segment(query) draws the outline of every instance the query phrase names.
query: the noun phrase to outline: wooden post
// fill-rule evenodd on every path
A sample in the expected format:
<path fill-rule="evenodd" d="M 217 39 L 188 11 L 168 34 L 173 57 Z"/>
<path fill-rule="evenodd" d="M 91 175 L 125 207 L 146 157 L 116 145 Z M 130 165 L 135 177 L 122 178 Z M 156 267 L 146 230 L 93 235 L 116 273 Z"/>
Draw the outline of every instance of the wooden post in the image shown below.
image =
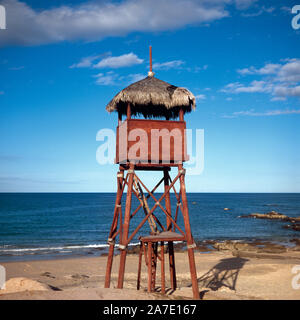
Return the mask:
<path fill-rule="evenodd" d="M 156 277 L 157 258 L 157 254 L 158 242 L 154 242 L 153 245 L 153 250 L 152 257 L 153 255 L 152 266 L 152 291 L 155 291 Z"/>
<path fill-rule="evenodd" d="M 164 187 L 165 193 L 168 189 L 169 185 L 169 180 L 168 167 L 164 168 Z M 166 212 L 167 211 L 171 216 L 171 209 L 170 194 L 168 191 L 165 197 Z M 172 227 L 172 222 L 169 217 L 166 217 L 167 231 L 171 231 Z"/>
<path fill-rule="evenodd" d="M 180 121 L 184 121 L 184 113 L 182 108 L 180 108 L 179 113 L 179 119 Z"/>
<path fill-rule="evenodd" d="M 152 287 L 152 245 L 151 241 L 146 242 L 148 243 L 148 291 L 150 294 Z"/>
<path fill-rule="evenodd" d="M 164 294 L 165 294 L 165 274 L 164 257 L 164 243 L 162 240 L 161 245 L 161 293 Z"/>
<path fill-rule="evenodd" d="M 149 60 L 150 68 L 150 72 L 152 72 L 152 46 L 150 46 L 149 49 Z"/>
<path fill-rule="evenodd" d="M 170 274 L 171 289 L 176 290 L 177 285 L 176 280 L 176 274 L 175 261 L 174 250 L 173 241 L 169 241 L 168 244 L 169 256 Z"/>
<path fill-rule="evenodd" d="M 175 290 L 177 285 L 176 282 L 176 277 L 175 260 L 173 244 L 173 242 L 168 242 L 169 254 L 169 262 L 170 276 L 171 286 L 173 290 Z M 165 191 L 167 191 L 169 186 L 169 181 L 168 168 L 164 168 L 164 187 Z M 170 193 L 168 192 L 165 197 L 165 199 L 166 211 L 171 215 Z M 167 229 L 167 231 L 172 231 L 172 222 L 169 217 L 166 217 Z"/>
<path fill-rule="evenodd" d="M 188 252 L 188 255 L 190 268 L 191 280 L 192 281 L 193 297 L 195 299 L 200 299 L 198 284 L 196 268 L 195 263 L 194 252 L 193 248 L 194 244 L 194 242 L 191 231 L 187 201 L 185 185 L 185 175 L 183 172 L 180 177 L 180 181 L 181 195 L 183 210 L 183 214 L 185 229 Z M 183 168 L 182 164 L 179 164 L 178 167 L 179 172 L 182 172 Z"/>
<path fill-rule="evenodd" d="M 143 249 L 143 245 L 141 241 L 140 246 L 139 257 L 138 270 L 137 285 L 137 290 L 141 289 L 140 288 L 140 284 L 141 272 L 142 259 Z"/>
<path fill-rule="evenodd" d="M 120 240 L 120 250 L 121 248 L 120 261 L 119 271 L 118 282 L 118 288 L 122 290 L 123 286 L 125 269 L 126 256 L 127 252 L 127 247 L 123 247 L 128 245 L 127 244 L 127 243 L 129 231 L 130 213 L 131 209 L 132 193 L 133 182 L 134 170 L 134 165 L 130 165 L 130 169 L 128 171 L 128 175 L 129 175 L 127 192 L 126 203 L 124 218 L 122 240 Z"/>
<path fill-rule="evenodd" d="M 122 122 L 122 114 L 119 110 L 118 112 L 118 126 L 120 126 Z"/>
<path fill-rule="evenodd" d="M 123 177 L 121 177 L 122 173 L 121 171 L 118 172 L 117 185 L 117 194 L 115 202 L 115 207 L 113 221 L 110 232 L 109 237 L 111 239 L 116 231 L 118 223 L 118 218 L 120 214 L 121 210 L 120 206 L 121 202 L 122 192 Z M 105 284 L 104 288 L 110 288 L 111 273 L 115 243 L 115 240 L 111 240 L 109 239 L 109 249 L 107 263 L 106 269 Z"/>
<path fill-rule="evenodd" d="M 130 103 L 128 103 L 127 108 L 127 119 L 130 120 L 131 118 L 131 108 Z"/>

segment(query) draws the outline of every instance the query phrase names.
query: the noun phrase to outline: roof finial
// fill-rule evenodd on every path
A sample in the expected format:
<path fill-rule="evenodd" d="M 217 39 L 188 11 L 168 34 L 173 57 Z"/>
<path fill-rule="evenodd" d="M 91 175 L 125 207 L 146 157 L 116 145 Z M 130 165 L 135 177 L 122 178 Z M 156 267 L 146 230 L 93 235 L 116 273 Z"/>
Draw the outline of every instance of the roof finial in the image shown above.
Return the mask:
<path fill-rule="evenodd" d="M 150 67 L 150 71 L 148 73 L 148 77 L 153 77 L 154 75 L 154 73 L 152 71 L 152 46 L 149 46 L 149 55 Z"/>

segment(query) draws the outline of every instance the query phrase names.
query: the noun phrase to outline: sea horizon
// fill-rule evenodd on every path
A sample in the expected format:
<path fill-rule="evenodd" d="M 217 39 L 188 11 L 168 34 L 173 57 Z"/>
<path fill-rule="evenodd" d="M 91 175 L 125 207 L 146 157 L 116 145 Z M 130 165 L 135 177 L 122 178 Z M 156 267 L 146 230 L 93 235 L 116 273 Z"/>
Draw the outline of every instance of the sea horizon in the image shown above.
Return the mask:
<path fill-rule="evenodd" d="M 110 227 L 112 221 L 115 198 L 115 192 L 35 192 L 22 193 L 0 193 L 0 261 L 8 261 L 40 259 L 53 259 L 62 257 L 89 256 L 99 256 L 107 252 L 107 240 Z M 284 228 L 285 222 L 258 219 L 241 219 L 240 216 L 256 212 L 261 213 L 266 213 L 273 210 L 294 217 L 300 216 L 300 198 L 297 193 L 201 193 L 187 192 L 190 220 L 195 241 L 199 242 L 208 240 L 221 241 L 229 240 L 248 241 L 259 240 L 280 243 L 290 245 L 290 241 L 298 236 L 297 231 Z M 150 233 L 146 224 L 133 240 L 131 246 L 139 243 L 138 236 Z M 142 209 L 131 222 L 131 227 L 134 228 L 143 214 Z M 171 197 L 173 215 L 176 207 L 175 196 L 172 192 Z M 137 200 L 133 196 L 132 209 L 138 206 Z M 158 212 L 157 215 L 163 222 L 165 218 L 162 212 Z M 180 226 L 184 226 L 181 216 L 178 221 Z M 125 196 L 121 205 L 125 206 Z M 149 206 L 154 204 L 149 200 Z"/>

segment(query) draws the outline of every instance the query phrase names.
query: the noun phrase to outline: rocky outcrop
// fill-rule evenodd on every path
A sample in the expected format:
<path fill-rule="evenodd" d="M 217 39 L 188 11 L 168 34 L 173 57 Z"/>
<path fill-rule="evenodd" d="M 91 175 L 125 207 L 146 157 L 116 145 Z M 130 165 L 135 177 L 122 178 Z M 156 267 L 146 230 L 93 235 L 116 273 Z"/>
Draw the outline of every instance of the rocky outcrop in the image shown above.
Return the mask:
<path fill-rule="evenodd" d="M 262 214 L 263 213 L 251 213 L 253 214 L 239 216 L 239 218 L 250 218 L 263 219 L 276 220 L 285 222 L 289 222 L 292 223 L 284 226 L 283 225 L 284 228 L 291 229 L 295 231 L 300 231 L 300 217 L 290 217 L 278 212 L 274 211 L 270 211 L 270 212 Z"/>
<path fill-rule="evenodd" d="M 287 219 L 291 219 L 289 217 L 283 214 L 279 213 L 275 211 L 271 211 L 267 213 L 254 213 L 247 215 L 240 216 L 240 218 L 252 218 L 263 219 L 280 220 L 287 221 Z"/>
<path fill-rule="evenodd" d="M 212 246 L 215 248 L 220 251 L 227 250 L 234 252 L 239 251 L 247 252 L 260 253 L 282 253 L 287 251 L 287 248 L 285 246 L 269 242 L 252 242 L 246 243 L 248 242 L 232 241 L 228 240 L 228 241 L 221 242 L 217 242 Z"/>
<path fill-rule="evenodd" d="M 213 247 L 216 249 L 220 251 L 227 250 L 233 251 L 236 250 L 245 250 L 254 251 L 256 250 L 255 246 L 251 245 L 252 244 L 237 241 L 227 240 L 228 241 L 221 242 L 217 242 L 213 244 Z"/>

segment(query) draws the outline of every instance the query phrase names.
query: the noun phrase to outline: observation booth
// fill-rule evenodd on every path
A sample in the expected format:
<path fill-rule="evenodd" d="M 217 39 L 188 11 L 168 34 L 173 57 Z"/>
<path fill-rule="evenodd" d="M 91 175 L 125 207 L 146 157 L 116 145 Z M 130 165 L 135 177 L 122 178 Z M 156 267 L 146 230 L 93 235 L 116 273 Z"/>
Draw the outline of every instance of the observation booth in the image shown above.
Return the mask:
<path fill-rule="evenodd" d="M 172 290 L 176 290 L 176 274 L 174 248 L 174 241 L 186 241 L 187 247 L 188 259 L 194 299 L 199 299 L 199 293 L 194 255 L 195 243 L 192 236 L 186 192 L 184 162 L 188 160 L 186 141 L 184 115 L 195 109 L 195 97 L 190 91 L 184 88 L 175 86 L 156 78 L 152 70 L 152 51 L 150 46 L 150 70 L 147 77 L 130 85 L 118 93 L 109 103 L 106 107 L 107 112 L 118 112 L 118 119 L 115 162 L 120 167 L 117 176 L 117 190 L 112 223 L 108 238 L 109 250 L 106 269 L 105 288 L 110 288 L 112 266 L 117 238 L 120 255 L 117 288 L 123 289 L 127 248 L 130 243 L 145 224 L 149 223 L 150 233 L 140 237 L 140 249 L 137 276 L 137 289 L 140 289 L 142 257 L 144 255 L 147 267 L 148 285 L 148 292 L 154 291 L 155 287 L 157 266 L 160 261 L 161 268 L 161 292 L 166 293 L 165 270 L 165 256 L 166 246 L 169 256 L 170 286 Z M 141 175 L 143 171 L 159 171 L 163 175 L 153 189 L 148 188 L 142 180 Z M 173 191 L 176 199 L 176 210 L 171 210 L 170 191 Z M 155 192 L 162 183 L 164 191 L 162 195 L 157 196 Z M 133 211 L 132 204 L 132 197 L 136 197 L 139 205 Z M 138 223 L 134 230 L 130 229 L 132 219 L 137 219 Z M 184 228 L 180 227 L 178 223 L 179 214 L 183 216 Z M 164 221 L 158 218 L 157 209 L 164 213 Z M 172 180 L 170 174 L 170 169 L 175 169 L 177 174 Z M 122 208 L 122 197 L 126 197 L 126 206 Z M 149 197 L 154 205 L 150 208 Z M 180 185 L 176 191 L 176 183 Z M 143 117 L 138 119 L 134 117 Z"/>

